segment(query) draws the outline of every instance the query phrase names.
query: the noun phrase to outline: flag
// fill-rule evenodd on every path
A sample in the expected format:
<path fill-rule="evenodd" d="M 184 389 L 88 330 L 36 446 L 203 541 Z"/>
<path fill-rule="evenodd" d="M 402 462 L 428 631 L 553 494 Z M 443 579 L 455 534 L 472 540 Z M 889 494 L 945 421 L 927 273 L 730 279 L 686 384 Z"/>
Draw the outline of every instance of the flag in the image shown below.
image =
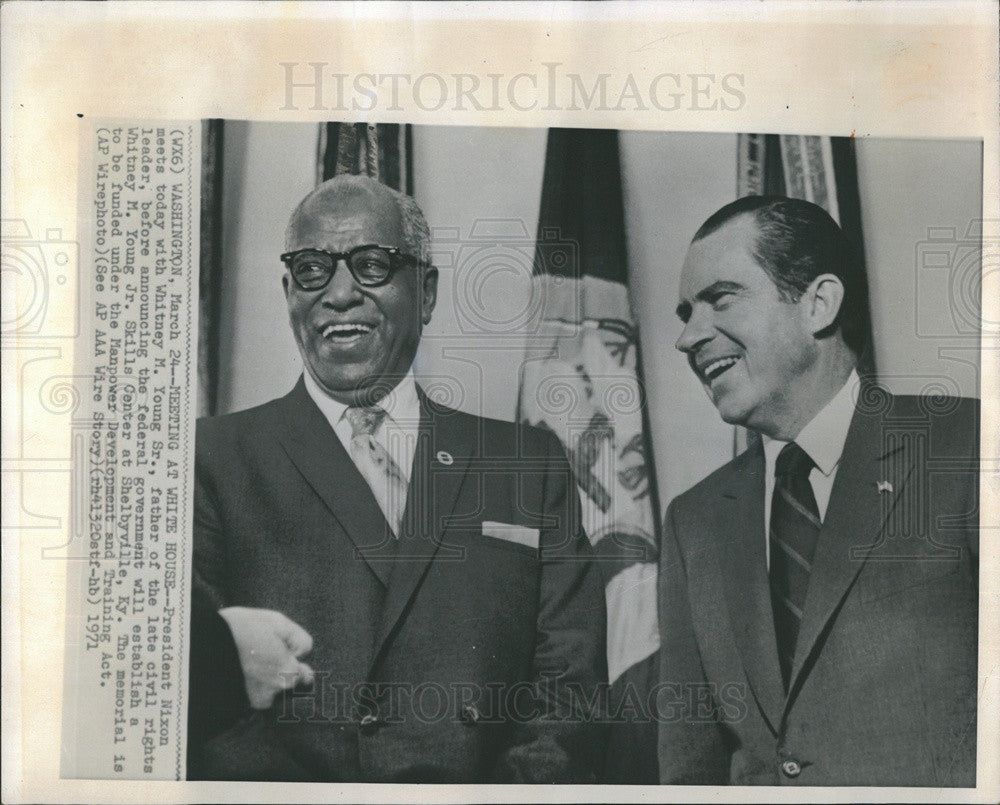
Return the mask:
<path fill-rule="evenodd" d="M 656 723 L 643 708 L 656 681 L 659 640 L 656 605 L 658 538 L 658 508 L 640 370 L 638 330 L 628 300 L 625 226 L 617 132 L 612 130 L 551 129 L 548 138 L 533 278 L 535 298 L 541 301 L 542 318 L 536 332 L 531 333 L 519 389 L 518 420 L 553 431 L 562 441 L 574 471 L 583 512 L 583 523 L 604 576 L 607 603 L 610 741 L 603 778 L 606 782 L 657 783 Z"/>
<path fill-rule="evenodd" d="M 864 246 L 862 234 L 860 201 L 854 139 L 849 137 L 830 137 L 797 135 L 741 134 L 739 138 L 737 191 L 739 197 L 750 195 L 779 195 L 803 199 L 823 207 L 841 226 L 864 270 Z M 859 373 L 874 374 L 874 352 L 870 336 L 859 357 Z"/>
<path fill-rule="evenodd" d="M 369 176 L 395 189 L 413 196 L 412 156 L 412 129 L 410 125 L 329 122 L 320 126 L 317 166 L 317 184 L 343 173 Z"/>

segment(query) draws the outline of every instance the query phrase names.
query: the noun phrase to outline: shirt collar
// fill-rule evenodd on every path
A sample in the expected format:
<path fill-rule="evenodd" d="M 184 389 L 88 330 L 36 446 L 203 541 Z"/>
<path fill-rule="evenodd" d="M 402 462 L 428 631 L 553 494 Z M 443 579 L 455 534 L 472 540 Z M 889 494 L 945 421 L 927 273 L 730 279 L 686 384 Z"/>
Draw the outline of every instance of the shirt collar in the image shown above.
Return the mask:
<path fill-rule="evenodd" d="M 852 370 L 848 380 L 831 400 L 802 430 L 795 439 L 796 443 L 806 452 L 824 475 L 830 475 L 839 463 L 855 408 L 855 401 L 860 381 L 856 371 Z M 763 436 L 762 440 L 769 468 L 775 466 L 778 453 L 787 442 Z"/>
<path fill-rule="evenodd" d="M 411 368 L 397 385 L 376 404 L 387 412 L 387 418 L 397 425 L 414 426 L 420 422 L 420 405 L 413 373 Z M 304 383 L 307 391 L 333 428 L 341 421 L 348 406 L 332 398 L 318 385 L 309 372 L 304 371 Z"/>

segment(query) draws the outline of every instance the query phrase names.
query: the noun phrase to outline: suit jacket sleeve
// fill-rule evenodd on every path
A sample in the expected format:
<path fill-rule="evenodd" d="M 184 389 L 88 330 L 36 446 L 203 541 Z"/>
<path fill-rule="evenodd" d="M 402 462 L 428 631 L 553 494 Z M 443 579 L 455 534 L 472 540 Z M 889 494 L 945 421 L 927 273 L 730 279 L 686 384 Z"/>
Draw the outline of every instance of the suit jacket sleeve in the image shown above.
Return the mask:
<path fill-rule="evenodd" d="M 545 476 L 543 526 L 540 535 L 541 572 L 538 593 L 536 644 L 533 665 L 534 684 L 527 686 L 516 710 L 526 718 L 517 718 L 493 774 L 495 782 L 568 783 L 594 782 L 604 750 L 605 734 L 601 704 L 607 681 L 606 654 L 606 607 L 602 579 L 581 523 L 580 505 L 573 476 L 559 440 L 549 434 L 542 434 L 541 450 L 547 457 L 547 471 Z"/>
<path fill-rule="evenodd" d="M 227 624 L 214 607 L 196 589 L 192 595 L 191 622 L 188 727 L 188 748 L 189 764 L 197 759 L 201 746 L 209 739 L 234 725 L 242 716 L 250 711 L 236 645 Z"/>
<path fill-rule="evenodd" d="M 226 730 L 251 711 L 237 648 L 227 623 L 217 611 L 227 605 L 224 577 L 224 546 L 223 535 L 214 503 L 211 480 L 203 455 L 196 458 L 194 511 L 192 603 L 190 653 L 190 695 L 188 716 L 189 746 L 189 762 L 197 756 L 199 748 L 204 742 Z M 198 447 L 205 449 L 206 435 L 199 421 Z"/>
<path fill-rule="evenodd" d="M 660 678 L 655 706 L 659 724 L 658 752 L 661 784 L 707 784 L 724 785 L 729 783 L 730 753 L 721 727 L 716 721 L 696 718 L 694 710 L 703 699 L 713 694 L 707 682 L 694 630 L 687 580 L 676 531 L 674 502 L 668 507 L 662 540 L 659 580 Z"/>
<path fill-rule="evenodd" d="M 965 400 L 961 409 L 963 416 L 964 432 L 968 445 L 965 454 L 969 456 L 965 484 L 968 500 L 966 507 L 968 514 L 966 518 L 966 541 L 975 570 L 974 575 L 978 586 L 979 570 L 979 541 L 980 519 L 979 481 L 981 469 L 980 463 L 979 440 L 981 423 L 980 405 L 978 400 Z"/>
<path fill-rule="evenodd" d="M 226 570 L 225 535 L 219 518 L 211 457 L 218 451 L 214 449 L 215 435 L 210 421 L 202 420 L 197 422 L 193 534 L 193 587 L 205 604 L 211 604 L 217 610 L 228 605 L 225 578 Z"/>

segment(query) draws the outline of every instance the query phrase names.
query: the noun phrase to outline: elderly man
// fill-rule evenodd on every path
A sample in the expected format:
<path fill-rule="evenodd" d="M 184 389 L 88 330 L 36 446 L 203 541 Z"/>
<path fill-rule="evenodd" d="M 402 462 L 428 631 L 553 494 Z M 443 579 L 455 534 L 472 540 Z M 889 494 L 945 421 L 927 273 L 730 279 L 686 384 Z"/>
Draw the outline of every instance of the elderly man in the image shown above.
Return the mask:
<path fill-rule="evenodd" d="M 840 229 L 823 209 L 804 201 L 775 197 L 747 197 L 718 210 L 696 233 L 684 264 L 677 312 L 685 327 L 677 343 L 725 421 L 746 426 L 761 436 L 754 446 L 673 501 L 667 513 L 660 575 L 661 695 L 692 705 L 672 710 L 661 722 L 659 740 L 661 782 L 717 784 L 975 786 L 976 779 L 977 600 L 978 596 L 978 410 L 971 400 L 893 396 L 859 381 L 855 366 L 867 334 L 867 283 Z"/>
<path fill-rule="evenodd" d="M 603 589 L 583 531 L 570 471 L 557 439 L 532 428 L 472 416 L 431 403 L 414 381 L 412 362 L 436 301 L 437 271 L 430 265 L 428 228 L 414 200 L 367 178 L 340 176 L 317 187 L 296 209 L 287 228 L 283 283 L 293 333 L 304 363 L 304 375 L 289 395 L 250 410 L 199 422 L 197 440 L 190 776 L 229 779 L 386 782 L 582 782 L 590 780 L 602 747 L 598 713 L 588 711 L 606 676 Z M 205 688 L 242 679 L 244 711 L 221 706 Z"/>

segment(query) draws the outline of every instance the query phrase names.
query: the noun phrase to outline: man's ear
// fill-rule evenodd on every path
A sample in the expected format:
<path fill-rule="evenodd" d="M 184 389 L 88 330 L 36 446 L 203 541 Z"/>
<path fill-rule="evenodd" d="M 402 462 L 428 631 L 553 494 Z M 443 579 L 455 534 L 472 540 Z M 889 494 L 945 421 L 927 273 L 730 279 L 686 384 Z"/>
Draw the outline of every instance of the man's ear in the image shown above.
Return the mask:
<path fill-rule="evenodd" d="M 807 313 L 812 333 L 819 336 L 833 329 L 844 298 L 844 287 L 840 278 L 830 273 L 817 276 L 812 282 L 804 295 L 808 304 Z"/>
<path fill-rule="evenodd" d="M 287 299 L 289 294 L 289 286 L 290 278 L 287 272 L 282 275 L 282 285 L 284 293 L 285 298 Z"/>
<path fill-rule="evenodd" d="M 436 267 L 430 265 L 423 269 L 423 273 L 421 295 L 421 300 L 422 324 L 427 325 L 431 320 L 432 313 L 436 304 L 437 294 L 438 271 Z"/>

